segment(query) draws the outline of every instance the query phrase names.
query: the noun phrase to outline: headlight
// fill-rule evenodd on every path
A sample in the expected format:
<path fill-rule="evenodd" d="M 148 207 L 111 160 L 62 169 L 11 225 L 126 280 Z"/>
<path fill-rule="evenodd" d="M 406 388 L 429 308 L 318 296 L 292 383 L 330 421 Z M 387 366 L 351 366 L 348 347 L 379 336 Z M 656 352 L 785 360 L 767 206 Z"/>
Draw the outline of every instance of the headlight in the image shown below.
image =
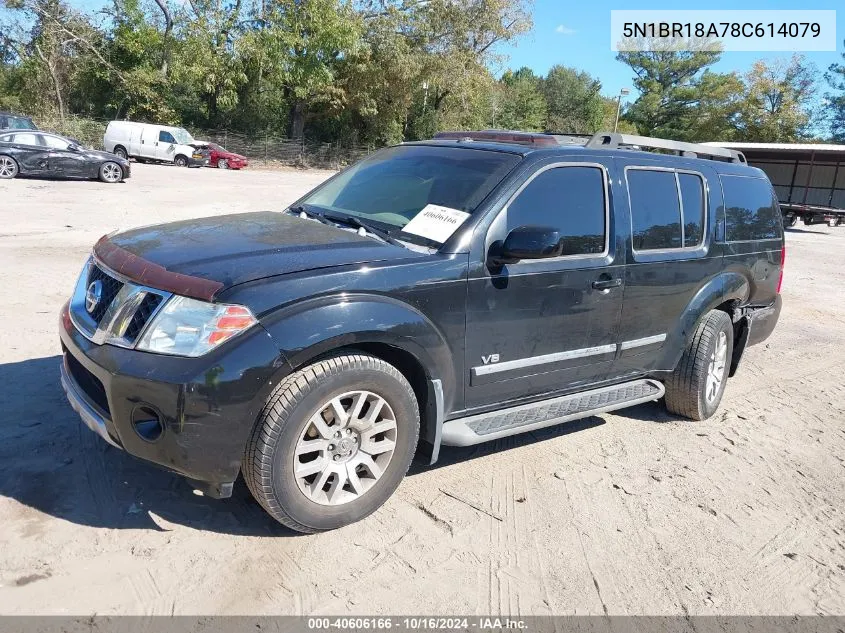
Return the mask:
<path fill-rule="evenodd" d="M 173 296 L 154 318 L 136 348 L 140 350 L 166 354 L 192 357 L 201 356 L 228 340 L 253 326 L 257 321 L 248 308 L 238 305 L 215 304 L 179 296 Z"/>

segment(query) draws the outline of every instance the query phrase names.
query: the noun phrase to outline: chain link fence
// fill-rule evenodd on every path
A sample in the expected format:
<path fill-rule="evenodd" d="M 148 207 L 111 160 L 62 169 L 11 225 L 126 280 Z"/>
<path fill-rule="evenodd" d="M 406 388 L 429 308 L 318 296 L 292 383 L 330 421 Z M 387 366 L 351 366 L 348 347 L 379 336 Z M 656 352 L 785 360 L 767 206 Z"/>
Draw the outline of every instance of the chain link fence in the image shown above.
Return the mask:
<path fill-rule="evenodd" d="M 214 142 L 229 151 L 246 156 L 253 164 L 257 164 L 338 169 L 354 162 L 379 148 L 375 145 L 363 144 L 346 144 L 339 142 L 324 142 L 290 138 L 269 134 L 250 135 L 226 130 L 207 130 L 188 128 L 192 135 L 198 141 Z M 102 150 L 104 134 L 109 121 L 67 115 L 64 119 L 58 118 L 36 117 L 35 121 L 41 129 L 75 139 L 85 146 Z"/>

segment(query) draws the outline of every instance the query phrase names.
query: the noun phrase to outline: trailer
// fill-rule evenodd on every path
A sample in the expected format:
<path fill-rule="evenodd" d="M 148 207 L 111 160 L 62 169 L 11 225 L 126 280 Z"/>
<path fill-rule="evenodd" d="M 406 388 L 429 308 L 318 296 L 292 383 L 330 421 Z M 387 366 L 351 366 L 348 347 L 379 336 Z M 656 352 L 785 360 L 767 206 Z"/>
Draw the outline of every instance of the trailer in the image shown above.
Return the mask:
<path fill-rule="evenodd" d="M 768 175 L 778 197 L 785 226 L 795 226 L 800 220 L 804 225 L 825 224 L 832 226 L 845 225 L 845 145 L 769 143 L 713 142 L 708 144 L 737 150 L 743 153 L 749 165 L 760 168 Z"/>

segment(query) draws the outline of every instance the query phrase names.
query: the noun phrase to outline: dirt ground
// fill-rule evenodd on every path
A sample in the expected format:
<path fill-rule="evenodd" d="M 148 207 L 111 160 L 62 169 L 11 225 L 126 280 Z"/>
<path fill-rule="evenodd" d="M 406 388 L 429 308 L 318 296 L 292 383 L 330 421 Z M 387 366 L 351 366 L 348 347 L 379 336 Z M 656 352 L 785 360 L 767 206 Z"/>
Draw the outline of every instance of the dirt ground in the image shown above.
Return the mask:
<path fill-rule="evenodd" d="M 59 382 L 58 314 L 95 239 L 115 228 L 235 211 L 279 209 L 326 176 L 327 172 L 246 170 L 242 173 L 137 165 L 127 184 L 21 180 L 0 182 L 0 398 L 0 614 L 108 614 L 845 614 L 845 261 L 845 228 L 802 227 L 789 231 L 783 314 L 772 339 L 748 351 L 738 375 L 730 381 L 718 415 L 705 423 L 681 421 L 653 403 L 472 449 L 447 449 L 436 468 L 416 464 L 393 498 L 367 521 L 315 537 L 292 535 L 267 517 L 241 484 L 232 499 L 216 501 L 194 495 L 183 481 L 108 446 L 83 426 L 65 401 Z"/>

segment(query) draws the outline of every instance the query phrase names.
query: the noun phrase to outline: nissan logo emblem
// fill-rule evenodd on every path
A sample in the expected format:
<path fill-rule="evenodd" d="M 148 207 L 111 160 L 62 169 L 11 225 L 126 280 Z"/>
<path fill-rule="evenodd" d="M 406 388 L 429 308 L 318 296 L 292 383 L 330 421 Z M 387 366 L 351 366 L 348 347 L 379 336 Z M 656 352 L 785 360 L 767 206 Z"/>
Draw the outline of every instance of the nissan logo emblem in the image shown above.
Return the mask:
<path fill-rule="evenodd" d="M 88 285 L 85 297 L 85 306 L 88 313 L 92 314 L 97 307 L 102 297 L 103 286 L 101 280 L 95 280 Z"/>

